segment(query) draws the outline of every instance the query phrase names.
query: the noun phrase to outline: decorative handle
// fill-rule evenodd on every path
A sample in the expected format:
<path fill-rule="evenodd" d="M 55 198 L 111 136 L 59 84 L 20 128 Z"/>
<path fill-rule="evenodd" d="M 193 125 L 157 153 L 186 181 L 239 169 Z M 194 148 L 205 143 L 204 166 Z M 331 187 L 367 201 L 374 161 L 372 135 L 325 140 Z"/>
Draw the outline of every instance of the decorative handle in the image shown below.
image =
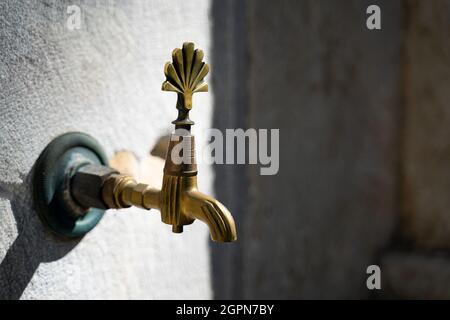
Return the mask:
<path fill-rule="evenodd" d="M 164 72 L 166 79 L 162 85 L 162 90 L 176 92 L 178 96 L 176 107 L 179 111 L 177 119 L 172 122 L 178 128 L 185 128 L 189 130 L 190 126 L 195 123 L 189 119 L 189 112 L 192 108 L 192 97 L 195 92 L 208 92 L 208 84 L 204 81 L 204 77 L 209 73 L 209 67 L 207 63 L 203 62 L 204 54 L 202 50 L 198 49 L 194 49 L 194 44 L 191 42 L 184 42 L 182 49 L 178 48 L 174 49 L 172 53 L 172 62 L 165 63 Z"/>

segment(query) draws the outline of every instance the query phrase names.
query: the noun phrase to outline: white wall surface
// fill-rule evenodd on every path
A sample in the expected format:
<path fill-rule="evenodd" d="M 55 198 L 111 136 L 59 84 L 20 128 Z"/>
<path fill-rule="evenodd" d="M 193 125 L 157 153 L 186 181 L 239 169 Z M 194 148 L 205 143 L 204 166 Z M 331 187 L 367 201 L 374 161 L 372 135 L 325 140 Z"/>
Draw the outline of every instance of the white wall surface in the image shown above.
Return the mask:
<path fill-rule="evenodd" d="M 170 60 L 172 49 L 189 40 L 205 51 L 206 61 L 210 55 L 209 0 L 189 1 L 162 0 L 158 1 L 25 1 L 1 0 L 0 8 L 0 298 L 45 299 L 160 299 L 211 298 L 209 248 L 209 234 L 205 225 L 199 222 L 187 227 L 182 235 L 171 234 L 171 227 L 160 222 L 160 212 L 135 209 L 107 212 L 99 225 L 79 242 L 62 242 L 49 235 L 38 219 L 32 203 L 29 174 L 39 154 L 54 137 L 69 131 L 81 131 L 92 135 L 103 145 L 109 157 L 116 151 L 126 149 L 134 152 L 140 160 L 146 156 L 158 137 L 168 131 L 170 122 L 176 118 L 176 94 L 161 91 L 164 63 Z M 212 92 L 195 95 L 191 118 L 196 122 L 195 133 L 210 125 L 212 110 Z M 71 3 L 81 7 L 82 20 L 81 29 L 72 31 L 66 28 L 67 8 Z M 200 166 L 199 185 L 203 192 L 211 194 L 212 170 Z"/>

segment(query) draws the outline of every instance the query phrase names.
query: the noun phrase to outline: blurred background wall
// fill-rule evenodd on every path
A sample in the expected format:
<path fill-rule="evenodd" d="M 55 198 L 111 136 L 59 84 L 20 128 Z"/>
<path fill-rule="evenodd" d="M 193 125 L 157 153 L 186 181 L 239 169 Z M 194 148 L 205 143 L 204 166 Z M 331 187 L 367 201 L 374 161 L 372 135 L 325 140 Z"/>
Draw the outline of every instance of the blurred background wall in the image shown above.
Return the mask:
<path fill-rule="evenodd" d="M 449 298 L 450 280 L 448 253 L 450 232 L 449 197 L 450 184 L 449 101 L 450 61 L 449 57 L 450 1 L 304 1 L 216 1 L 213 5 L 213 48 L 216 69 L 221 69 L 214 74 L 216 87 L 214 123 L 220 127 L 280 128 L 280 170 L 277 176 L 260 176 L 256 167 L 217 166 L 216 192 L 223 198 L 227 198 L 239 220 L 240 242 L 225 254 L 213 246 L 216 296 L 222 298 Z M 366 286 L 366 268 L 373 263 L 381 266 L 382 291 L 369 291 Z M 366 8 L 375 3 L 381 8 L 382 29 L 373 31 L 366 29 Z"/>

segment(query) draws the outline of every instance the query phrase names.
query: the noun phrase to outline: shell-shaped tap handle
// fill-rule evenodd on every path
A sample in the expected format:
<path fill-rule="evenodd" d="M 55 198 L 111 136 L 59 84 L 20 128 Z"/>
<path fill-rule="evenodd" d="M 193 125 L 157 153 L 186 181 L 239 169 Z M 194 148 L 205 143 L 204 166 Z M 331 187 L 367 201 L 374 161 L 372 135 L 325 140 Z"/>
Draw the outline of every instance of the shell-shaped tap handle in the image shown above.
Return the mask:
<path fill-rule="evenodd" d="M 178 48 L 174 49 L 172 53 L 172 62 L 165 63 L 164 72 L 166 79 L 162 85 L 162 91 L 172 91 L 178 94 L 177 104 L 178 114 L 178 118 L 172 122 L 177 127 L 190 129 L 194 122 L 189 119 L 189 112 L 192 108 L 192 94 L 198 92 L 208 92 L 208 84 L 204 81 L 204 77 L 209 73 L 209 67 L 207 63 L 203 62 L 204 54 L 202 50 L 198 49 L 194 49 L 194 43 L 190 42 L 184 42 L 182 49 Z"/>

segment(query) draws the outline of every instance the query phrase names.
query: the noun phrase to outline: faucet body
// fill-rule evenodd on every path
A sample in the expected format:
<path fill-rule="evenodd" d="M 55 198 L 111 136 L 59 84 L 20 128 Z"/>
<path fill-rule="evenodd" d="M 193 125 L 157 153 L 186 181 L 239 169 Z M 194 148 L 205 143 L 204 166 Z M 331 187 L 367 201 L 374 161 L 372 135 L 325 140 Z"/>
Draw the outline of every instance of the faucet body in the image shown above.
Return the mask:
<path fill-rule="evenodd" d="M 191 224 L 197 219 L 202 221 L 208 225 L 212 240 L 219 242 L 228 242 L 237 240 L 235 221 L 227 208 L 217 200 L 198 191 L 197 184 L 197 172 L 195 158 L 194 137 L 190 135 L 180 136 L 175 134 L 171 137 L 166 157 L 162 186 L 160 190 L 138 182 L 133 177 L 120 174 L 112 169 L 108 173 L 103 179 L 95 180 L 102 184 L 92 188 L 92 175 L 97 175 L 100 170 L 97 166 L 87 166 L 81 169 L 74 175 L 71 187 L 75 200 L 86 207 L 93 206 L 90 202 L 86 200 L 86 185 L 87 180 L 91 185 L 92 194 L 91 198 L 100 197 L 104 205 L 102 208 L 125 208 L 134 206 L 149 210 L 154 209 L 160 210 L 162 222 L 172 225 L 172 232 L 177 233 L 183 232 L 183 226 Z M 179 143 L 183 143 L 188 146 L 188 161 L 177 164 L 173 162 L 172 152 Z"/>
<path fill-rule="evenodd" d="M 208 85 L 203 80 L 209 70 L 209 66 L 203 60 L 203 51 L 194 48 L 194 43 L 186 42 L 181 49 L 177 47 L 172 53 L 172 62 L 167 62 L 164 69 L 166 79 L 162 85 L 162 90 L 177 93 L 177 102 L 178 118 L 172 122 L 175 126 L 175 132 L 171 137 L 167 151 L 161 190 L 136 182 L 133 177 L 122 175 L 113 169 L 105 166 L 87 165 L 79 169 L 74 175 L 70 184 L 70 192 L 77 203 L 86 209 L 93 208 L 123 208 L 134 206 L 146 209 L 157 209 L 161 211 L 161 218 L 164 223 L 172 225 L 173 232 L 181 234 L 184 225 L 188 225 L 199 219 L 208 225 L 213 240 L 221 242 L 227 242 L 236 240 L 236 226 L 232 216 L 225 206 L 215 199 L 198 191 L 197 186 L 197 170 L 194 138 L 191 134 L 191 127 L 194 123 L 189 117 L 189 112 L 192 108 L 192 97 L 195 92 L 208 92 Z"/>

